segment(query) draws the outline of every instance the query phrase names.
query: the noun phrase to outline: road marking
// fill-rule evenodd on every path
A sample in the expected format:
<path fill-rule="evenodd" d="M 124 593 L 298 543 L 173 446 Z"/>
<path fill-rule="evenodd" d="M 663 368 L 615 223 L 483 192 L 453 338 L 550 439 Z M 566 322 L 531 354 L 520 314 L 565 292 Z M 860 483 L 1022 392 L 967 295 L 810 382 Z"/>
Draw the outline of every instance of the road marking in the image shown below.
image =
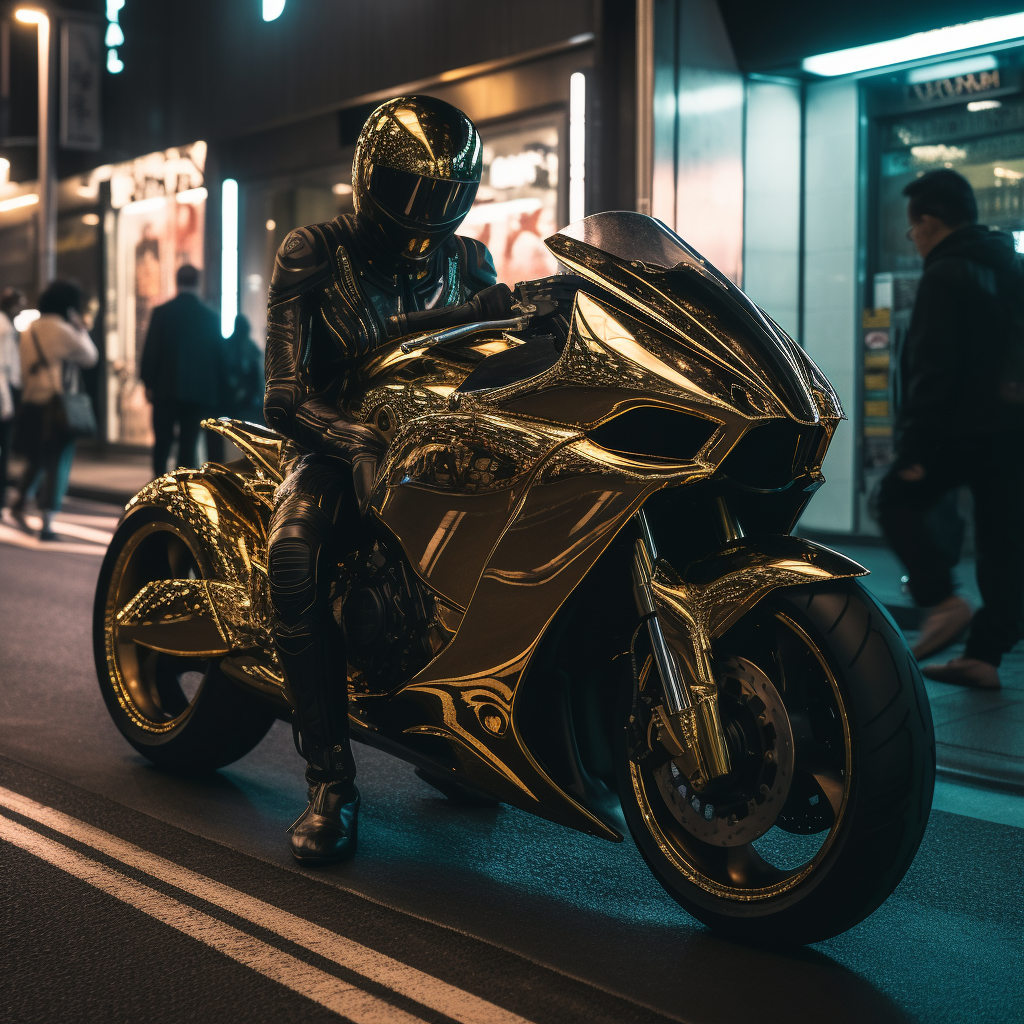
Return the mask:
<path fill-rule="evenodd" d="M 421 1020 L 350 984 L 248 935 L 241 931 L 33 831 L 5 817 L 0 817 L 0 837 L 33 855 L 244 965 L 358 1024 L 422 1024 Z"/>
<path fill-rule="evenodd" d="M 67 536 L 108 546 L 114 531 L 95 528 L 65 519 L 62 514 L 55 517 L 53 525 L 56 532 L 63 536 Z M 26 515 L 26 522 L 35 530 L 42 529 L 42 518 L 38 516 Z"/>
<path fill-rule="evenodd" d="M 20 814 L 252 923 L 389 989 L 464 1024 L 530 1024 L 524 1018 L 354 941 L 142 849 L 101 830 L 0 786 L 0 805 Z"/>
<path fill-rule="evenodd" d="M 97 555 L 101 557 L 105 555 L 107 540 L 104 544 L 55 541 L 40 541 L 37 536 L 26 533 L 18 528 L 9 526 L 4 523 L 0 523 L 0 542 L 26 549 L 53 552 Z"/>

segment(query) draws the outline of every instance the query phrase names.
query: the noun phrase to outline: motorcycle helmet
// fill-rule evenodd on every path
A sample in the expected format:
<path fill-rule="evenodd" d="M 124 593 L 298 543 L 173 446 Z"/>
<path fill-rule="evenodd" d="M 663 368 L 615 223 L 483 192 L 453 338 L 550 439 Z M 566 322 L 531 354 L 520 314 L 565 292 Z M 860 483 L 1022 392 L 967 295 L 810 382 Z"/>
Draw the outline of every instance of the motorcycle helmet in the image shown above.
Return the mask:
<path fill-rule="evenodd" d="M 353 203 L 357 215 L 376 243 L 386 251 L 414 263 L 425 260 L 453 234 L 470 209 L 480 182 L 482 166 L 482 144 L 476 127 L 464 113 L 448 103 L 428 96 L 403 96 L 385 102 L 372 113 L 361 130 L 356 144 L 352 171 Z"/>

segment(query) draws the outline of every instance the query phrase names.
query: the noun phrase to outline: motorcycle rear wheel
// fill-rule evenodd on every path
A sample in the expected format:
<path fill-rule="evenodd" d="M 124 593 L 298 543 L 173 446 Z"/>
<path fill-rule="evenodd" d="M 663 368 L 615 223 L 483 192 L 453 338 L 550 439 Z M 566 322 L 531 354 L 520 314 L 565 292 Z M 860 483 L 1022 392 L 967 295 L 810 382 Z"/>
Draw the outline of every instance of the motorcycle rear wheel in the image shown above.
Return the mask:
<path fill-rule="evenodd" d="M 166 579 L 212 578 L 212 568 L 199 538 L 186 522 L 162 508 L 144 508 L 127 518 L 115 532 L 99 573 L 93 616 L 93 647 L 99 685 L 109 713 L 124 738 L 147 759 L 165 769 L 185 773 L 209 771 L 228 765 L 253 749 L 266 734 L 277 716 L 247 698 L 221 670 L 218 658 L 182 658 L 152 650 L 118 635 L 117 614 L 146 583 Z"/>
<path fill-rule="evenodd" d="M 847 930 L 874 911 L 893 892 L 912 862 L 927 824 L 934 784 L 935 756 L 931 715 L 919 670 L 895 624 L 858 581 L 845 581 L 776 591 L 716 643 L 715 660 L 729 678 L 720 677 L 720 708 L 735 751 L 733 772 L 694 793 L 655 745 L 643 756 L 646 707 L 631 678 L 619 706 L 617 766 L 620 799 L 630 831 L 649 867 L 669 894 L 693 916 L 726 937 L 753 943 L 803 944 L 821 941 Z M 769 739 L 758 746 L 758 731 L 773 710 L 791 723 L 791 733 L 767 726 Z M 749 843 L 736 835 L 744 820 L 763 824 Z M 760 757 L 769 764 L 771 786 L 753 787 L 762 779 Z M 718 816 L 722 806 L 737 809 L 740 820 Z M 754 782 L 741 760 L 754 759 Z M 636 713 L 639 729 L 626 723 Z M 790 743 L 788 762 L 780 752 Z M 770 810 L 773 796 L 782 810 Z"/>

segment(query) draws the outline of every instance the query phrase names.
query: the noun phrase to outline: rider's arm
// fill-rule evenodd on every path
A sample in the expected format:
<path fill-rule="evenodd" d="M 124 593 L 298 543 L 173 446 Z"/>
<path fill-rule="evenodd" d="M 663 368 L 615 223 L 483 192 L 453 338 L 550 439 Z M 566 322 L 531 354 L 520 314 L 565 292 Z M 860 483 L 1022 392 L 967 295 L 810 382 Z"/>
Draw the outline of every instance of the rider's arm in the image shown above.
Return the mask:
<path fill-rule="evenodd" d="M 318 307 L 315 291 L 333 276 L 327 249 L 318 232 L 309 228 L 300 228 L 290 233 L 278 251 L 270 289 L 268 313 L 268 333 L 265 361 L 266 385 L 264 411 L 267 424 L 305 447 L 342 456 L 355 464 L 379 456 L 382 438 L 372 427 L 345 419 L 336 407 L 318 396 L 318 389 L 308 375 L 310 332 L 312 318 Z"/>

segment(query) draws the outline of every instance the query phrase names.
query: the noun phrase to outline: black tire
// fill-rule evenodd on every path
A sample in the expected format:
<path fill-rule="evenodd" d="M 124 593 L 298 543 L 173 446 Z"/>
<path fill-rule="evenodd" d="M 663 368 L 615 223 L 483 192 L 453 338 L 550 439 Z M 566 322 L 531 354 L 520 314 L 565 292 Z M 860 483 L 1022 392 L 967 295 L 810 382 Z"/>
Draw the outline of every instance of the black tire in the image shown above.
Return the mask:
<path fill-rule="evenodd" d="M 221 671 L 219 659 L 186 659 L 150 651 L 135 645 L 119 645 L 108 633 L 111 605 L 121 606 L 147 581 L 166 578 L 212 577 L 210 561 L 199 538 L 186 522 L 162 508 L 148 507 L 135 512 L 120 524 L 112 539 L 100 571 L 94 604 L 93 627 L 94 656 L 101 693 L 115 725 L 133 748 L 159 767 L 181 773 L 209 772 L 238 760 L 258 744 L 275 720 L 275 713 L 251 700 Z M 128 685 L 122 673 L 131 669 L 133 685 Z"/>
<path fill-rule="evenodd" d="M 771 888 L 730 889 L 728 884 L 716 890 L 712 871 L 703 867 L 686 878 L 682 870 L 739 854 L 700 844 L 693 830 L 684 829 L 686 807 L 669 814 L 667 797 L 659 808 L 642 771 L 628 760 L 638 733 L 625 725 L 634 706 L 632 676 L 619 704 L 616 761 L 623 810 L 632 835 L 651 870 L 670 895 L 693 916 L 726 937 L 757 944 L 775 943 L 802 944 L 824 940 L 848 929 L 872 913 L 894 891 L 917 853 L 929 816 L 935 777 L 935 750 L 931 716 L 919 669 L 894 621 L 857 580 L 779 590 L 768 597 L 722 639 L 724 645 L 747 643 L 761 660 L 769 660 L 768 630 L 776 629 L 777 661 L 783 661 L 780 636 L 788 630 L 813 642 L 823 678 L 831 672 L 830 686 L 848 726 L 844 799 L 810 867 L 793 868 L 791 887 L 764 896 Z M 796 789 L 797 770 L 793 768 L 793 786 L 771 831 L 777 831 Z M 796 706 L 799 683 L 788 682 Z M 684 783 L 681 787 L 684 803 L 688 793 Z"/>

